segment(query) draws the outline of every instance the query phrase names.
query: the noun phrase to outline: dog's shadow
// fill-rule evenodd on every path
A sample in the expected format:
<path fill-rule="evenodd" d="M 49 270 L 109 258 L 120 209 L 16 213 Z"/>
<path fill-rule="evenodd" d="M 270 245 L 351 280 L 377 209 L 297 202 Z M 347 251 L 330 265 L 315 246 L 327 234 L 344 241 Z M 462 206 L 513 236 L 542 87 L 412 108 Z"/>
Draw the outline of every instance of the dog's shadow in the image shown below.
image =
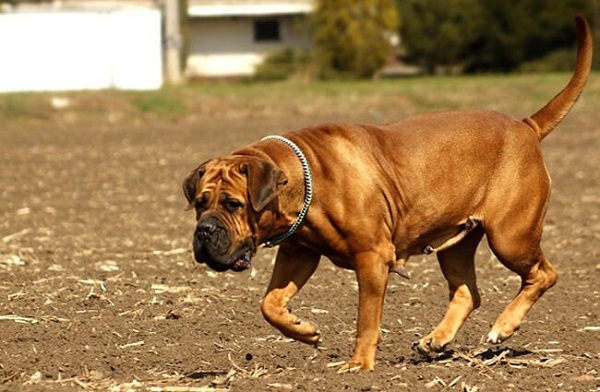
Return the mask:
<path fill-rule="evenodd" d="M 185 377 L 190 379 L 199 380 L 211 377 L 215 377 L 222 376 L 226 375 L 228 372 L 226 371 L 212 370 L 208 371 L 196 371 L 185 374 Z"/>
<path fill-rule="evenodd" d="M 502 362 L 507 359 L 513 359 L 532 354 L 532 352 L 524 348 L 498 347 L 493 347 L 489 348 L 482 348 L 468 351 L 448 349 L 441 353 L 426 356 L 415 352 L 412 357 L 406 361 L 413 365 L 419 365 L 427 363 L 444 363 L 452 361 L 465 361 L 469 363 L 473 363 L 489 365 Z M 404 362 L 404 357 L 399 361 Z"/>

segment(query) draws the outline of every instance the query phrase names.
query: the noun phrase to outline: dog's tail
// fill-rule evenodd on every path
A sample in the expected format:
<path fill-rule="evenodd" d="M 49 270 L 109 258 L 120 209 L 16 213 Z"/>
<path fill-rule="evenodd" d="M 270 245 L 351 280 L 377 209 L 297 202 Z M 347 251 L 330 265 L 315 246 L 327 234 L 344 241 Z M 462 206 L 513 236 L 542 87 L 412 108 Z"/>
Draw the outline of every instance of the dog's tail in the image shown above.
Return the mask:
<path fill-rule="evenodd" d="M 577 59 L 574 73 L 569 82 L 562 91 L 558 94 L 537 112 L 530 117 L 522 120 L 536 131 L 540 140 L 550 133 L 566 115 L 570 110 L 582 92 L 589 75 L 592 61 L 592 36 L 590 26 L 583 16 L 577 15 L 575 20 L 577 32 Z"/>

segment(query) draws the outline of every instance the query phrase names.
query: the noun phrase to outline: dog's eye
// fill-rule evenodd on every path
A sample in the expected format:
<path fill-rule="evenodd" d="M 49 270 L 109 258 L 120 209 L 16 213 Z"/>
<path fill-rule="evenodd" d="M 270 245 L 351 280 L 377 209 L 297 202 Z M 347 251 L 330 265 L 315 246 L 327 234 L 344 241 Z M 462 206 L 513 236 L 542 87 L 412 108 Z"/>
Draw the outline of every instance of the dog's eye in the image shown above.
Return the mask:
<path fill-rule="evenodd" d="M 243 207 L 243 203 L 237 200 L 233 199 L 228 199 L 223 202 L 223 204 L 224 208 L 228 211 L 232 213 Z"/>
<path fill-rule="evenodd" d="M 195 201 L 195 208 L 197 211 L 201 211 L 205 209 L 206 209 L 207 203 L 207 198 L 205 197 L 203 197 Z"/>

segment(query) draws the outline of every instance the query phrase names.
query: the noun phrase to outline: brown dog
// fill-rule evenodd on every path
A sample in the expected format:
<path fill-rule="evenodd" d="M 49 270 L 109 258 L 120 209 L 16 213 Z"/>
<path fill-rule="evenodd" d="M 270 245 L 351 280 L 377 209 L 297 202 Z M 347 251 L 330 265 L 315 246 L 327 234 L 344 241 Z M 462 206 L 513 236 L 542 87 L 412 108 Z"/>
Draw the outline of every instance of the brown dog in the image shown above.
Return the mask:
<path fill-rule="evenodd" d="M 218 271 L 247 269 L 259 245 L 281 242 L 270 284 L 262 302 L 262 311 L 266 319 L 286 336 L 311 344 L 319 342 L 319 332 L 314 324 L 300 319 L 288 310 L 288 303 L 314 272 L 323 254 L 339 267 L 355 270 L 359 286 L 359 302 L 356 343 L 353 355 L 340 371 L 358 368 L 369 370 L 374 368 L 385 292 L 390 271 L 406 276 L 404 265 L 410 255 L 435 252 L 449 286 L 450 301 L 446 314 L 435 330 L 417 342 L 414 347 L 423 354 L 442 351 L 453 338 L 468 316 L 480 303 L 474 268 L 474 253 L 484 233 L 495 256 L 522 279 L 521 289 L 497 320 L 488 335 L 487 342 L 498 343 L 509 338 L 519 327 L 526 314 L 545 291 L 555 284 L 558 275 L 540 249 L 543 221 L 550 192 L 550 181 L 542 156 L 540 142 L 566 115 L 582 91 L 589 73 L 592 49 L 590 29 L 583 17 L 577 17 L 578 53 L 575 72 L 567 86 L 545 106 L 532 116 L 521 121 L 496 112 L 467 110 L 437 112 L 382 126 L 331 124 L 311 127 L 286 134 L 284 138 L 268 138 L 234 152 L 230 155 L 205 162 L 184 179 L 183 189 L 190 208 L 196 210 L 197 225 L 193 239 L 195 259 Z"/>

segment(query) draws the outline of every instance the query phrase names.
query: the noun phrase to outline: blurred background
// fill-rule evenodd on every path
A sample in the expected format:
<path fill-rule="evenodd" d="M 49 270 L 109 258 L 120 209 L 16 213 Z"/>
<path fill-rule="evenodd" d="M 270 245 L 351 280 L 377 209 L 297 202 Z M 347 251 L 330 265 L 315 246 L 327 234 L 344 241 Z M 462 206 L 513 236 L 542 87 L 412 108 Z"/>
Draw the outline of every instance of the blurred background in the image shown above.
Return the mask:
<path fill-rule="evenodd" d="M 538 0 L 289 0 L 285 1 L 267 0 L 2 0 L 0 10 L 0 92 L 102 89 L 152 90 L 167 85 L 199 80 L 306 80 L 386 77 L 425 74 L 445 74 L 570 71 L 574 62 L 574 15 L 585 14 L 598 35 L 599 0 L 565 0 L 557 2 Z"/>

